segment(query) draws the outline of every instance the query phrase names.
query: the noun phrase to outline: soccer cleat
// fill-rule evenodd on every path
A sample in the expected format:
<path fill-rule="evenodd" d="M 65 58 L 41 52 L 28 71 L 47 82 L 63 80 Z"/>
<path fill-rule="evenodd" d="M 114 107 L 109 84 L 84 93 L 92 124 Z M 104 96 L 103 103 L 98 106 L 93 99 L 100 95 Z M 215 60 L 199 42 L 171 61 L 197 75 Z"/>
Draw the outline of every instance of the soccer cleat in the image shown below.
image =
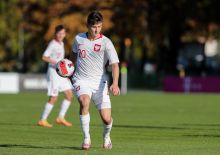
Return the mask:
<path fill-rule="evenodd" d="M 91 146 L 91 142 L 90 138 L 86 138 L 85 140 L 84 138 L 84 141 L 82 145 L 82 149 L 84 150 L 88 150 Z"/>
<path fill-rule="evenodd" d="M 104 141 L 103 148 L 107 150 L 111 150 L 112 149 L 112 145 L 110 137 L 106 137 L 108 138 L 104 138 Z"/>
<path fill-rule="evenodd" d="M 39 126 L 46 127 L 50 127 L 48 128 L 52 127 L 52 124 L 50 124 L 46 121 L 48 120 L 39 120 L 38 123 Z"/>
<path fill-rule="evenodd" d="M 61 124 L 67 127 L 71 127 L 72 125 L 73 124 L 67 121 L 63 118 L 57 118 L 56 121 L 57 124 Z"/>

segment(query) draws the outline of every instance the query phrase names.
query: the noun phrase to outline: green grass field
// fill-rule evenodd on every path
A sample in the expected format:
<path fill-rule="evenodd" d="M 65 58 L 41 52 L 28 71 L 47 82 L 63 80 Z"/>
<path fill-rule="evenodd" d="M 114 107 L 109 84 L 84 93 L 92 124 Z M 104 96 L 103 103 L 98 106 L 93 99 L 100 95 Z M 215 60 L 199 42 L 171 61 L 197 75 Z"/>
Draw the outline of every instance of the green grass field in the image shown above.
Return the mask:
<path fill-rule="evenodd" d="M 23 93 L 16 95 L 12 95 L 0 94 L 0 155 L 60 155 L 100 155 L 104 154 L 109 155 L 136 155 L 159 154 L 178 155 L 182 154 L 191 155 L 197 154 L 201 155 L 214 154 L 220 154 L 220 94 L 177 94 L 158 92 L 143 92 L 129 92 L 127 96 L 112 97 L 112 102 L 114 123 L 111 136 L 113 144 L 113 149 L 109 151 L 102 150 L 102 124 L 94 105 L 91 106 L 91 129 L 92 146 L 90 150 L 86 151 L 81 150 L 82 136 L 79 124 L 78 103 L 75 98 L 68 112 L 67 119 L 74 123 L 73 127 L 68 128 L 55 124 L 54 121 L 58 113 L 60 102 L 54 108 L 49 118 L 49 122 L 54 124 L 54 128 L 41 128 L 36 125 L 41 113 L 47 97 L 45 92 L 39 93 Z M 63 98 L 61 94 L 59 101 Z"/>

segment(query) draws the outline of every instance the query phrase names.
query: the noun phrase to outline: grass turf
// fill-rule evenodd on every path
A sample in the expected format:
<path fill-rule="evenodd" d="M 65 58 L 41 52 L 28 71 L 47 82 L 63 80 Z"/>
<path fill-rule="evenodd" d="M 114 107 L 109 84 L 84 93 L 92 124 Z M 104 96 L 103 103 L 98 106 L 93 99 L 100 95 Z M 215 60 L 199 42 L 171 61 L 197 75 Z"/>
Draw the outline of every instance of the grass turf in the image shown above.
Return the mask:
<path fill-rule="evenodd" d="M 91 129 L 92 146 L 90 150 L 86 151 L 81 150 L 82 134 L 80 129 L 78 112 L 79 106 L 75 98 L 68 112 L 67 119 L 73 122 L 73 127 L 68 128 L 54 123 L 56 117 L 59 111 L 60 103 L 63 96 L 61 95 L 57 104 L 54 108 L 48 120 L 55 125 L 53 128 L 41 128 L 36 125 L 45 104 L 47 97 L 45 92 L 39 93 L 21 93 L 17 95 L 7 94 L 0 94 L 0 155 L 50 155 L 48 154 L 56 155 L 67 154 L 78 155 L 97 155 L 101 154 L 112 155 L 131 155 L 160 154 L 179 154 L 177 155 L 185 154 L 190 155 L 198 154 L 202 155 L 213 154 L 220 154 L 220 94 L 177 94 L 157 92 L 129 92 L 126 96 L 112 97 L 112 102 L 114 123 L 111 136 L 113 144 L 113 149 L 109 151 L 102 150 L 102 124 L 97 111 L 93 105 L 91 105 Z"/>

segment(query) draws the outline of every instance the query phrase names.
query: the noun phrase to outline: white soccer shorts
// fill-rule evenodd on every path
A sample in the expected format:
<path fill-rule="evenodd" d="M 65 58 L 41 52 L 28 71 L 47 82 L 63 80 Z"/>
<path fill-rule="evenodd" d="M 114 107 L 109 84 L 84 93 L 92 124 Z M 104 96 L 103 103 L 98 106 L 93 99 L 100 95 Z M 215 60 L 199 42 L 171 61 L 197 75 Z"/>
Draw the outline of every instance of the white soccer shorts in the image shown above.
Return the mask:
<path fill-rule="evenodd" d="M 58 96 L 59 92 L 63 92 L 64 91 L 73 89 L 73 88 L 69 79 L 67 78 L 60 77 L 56 72 L 55 69 L 49 69 L 47 75 L 48 88 L 48 92 L 47 95 L 50 96 Z"/>
<path fill-rule="evenodd" d="M 91 81 L 81 80 L 76 80 L 73 85 L 73 86 L 75 93 L 77 96 L 78 98 L 81 95 L 85 94 L 89 95 L 89 96 L 92 100 L 96 106 L 96 107 L 98 110 L 107 108 L 111 108 L 111 104 L 109 94 L 108 87 L 108 85 L 107 81 L 103 81 L 103 80 L 98 83 L 97 84 Z"/>

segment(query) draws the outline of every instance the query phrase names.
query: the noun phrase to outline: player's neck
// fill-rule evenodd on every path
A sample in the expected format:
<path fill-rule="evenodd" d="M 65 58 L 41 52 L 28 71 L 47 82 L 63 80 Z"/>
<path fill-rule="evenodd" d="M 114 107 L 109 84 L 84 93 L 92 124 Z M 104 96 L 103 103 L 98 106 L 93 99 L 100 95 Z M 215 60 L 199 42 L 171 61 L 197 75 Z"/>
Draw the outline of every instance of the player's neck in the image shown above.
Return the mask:
<path fill-rule="evenodd" d="M 92 36 L 88 31 L 86 34 L 88 39 L 91 41 L 97 40 L 98 39 L 102 37 L 102 36 L 101 32 L 100 34 L 96 36 Z"/>
<path fill-rule="evenodd" d="M 54 40 L 59 43 L 61 44 L 62 43 L 62 39 L 61 41 L 56 38 Z"/>

